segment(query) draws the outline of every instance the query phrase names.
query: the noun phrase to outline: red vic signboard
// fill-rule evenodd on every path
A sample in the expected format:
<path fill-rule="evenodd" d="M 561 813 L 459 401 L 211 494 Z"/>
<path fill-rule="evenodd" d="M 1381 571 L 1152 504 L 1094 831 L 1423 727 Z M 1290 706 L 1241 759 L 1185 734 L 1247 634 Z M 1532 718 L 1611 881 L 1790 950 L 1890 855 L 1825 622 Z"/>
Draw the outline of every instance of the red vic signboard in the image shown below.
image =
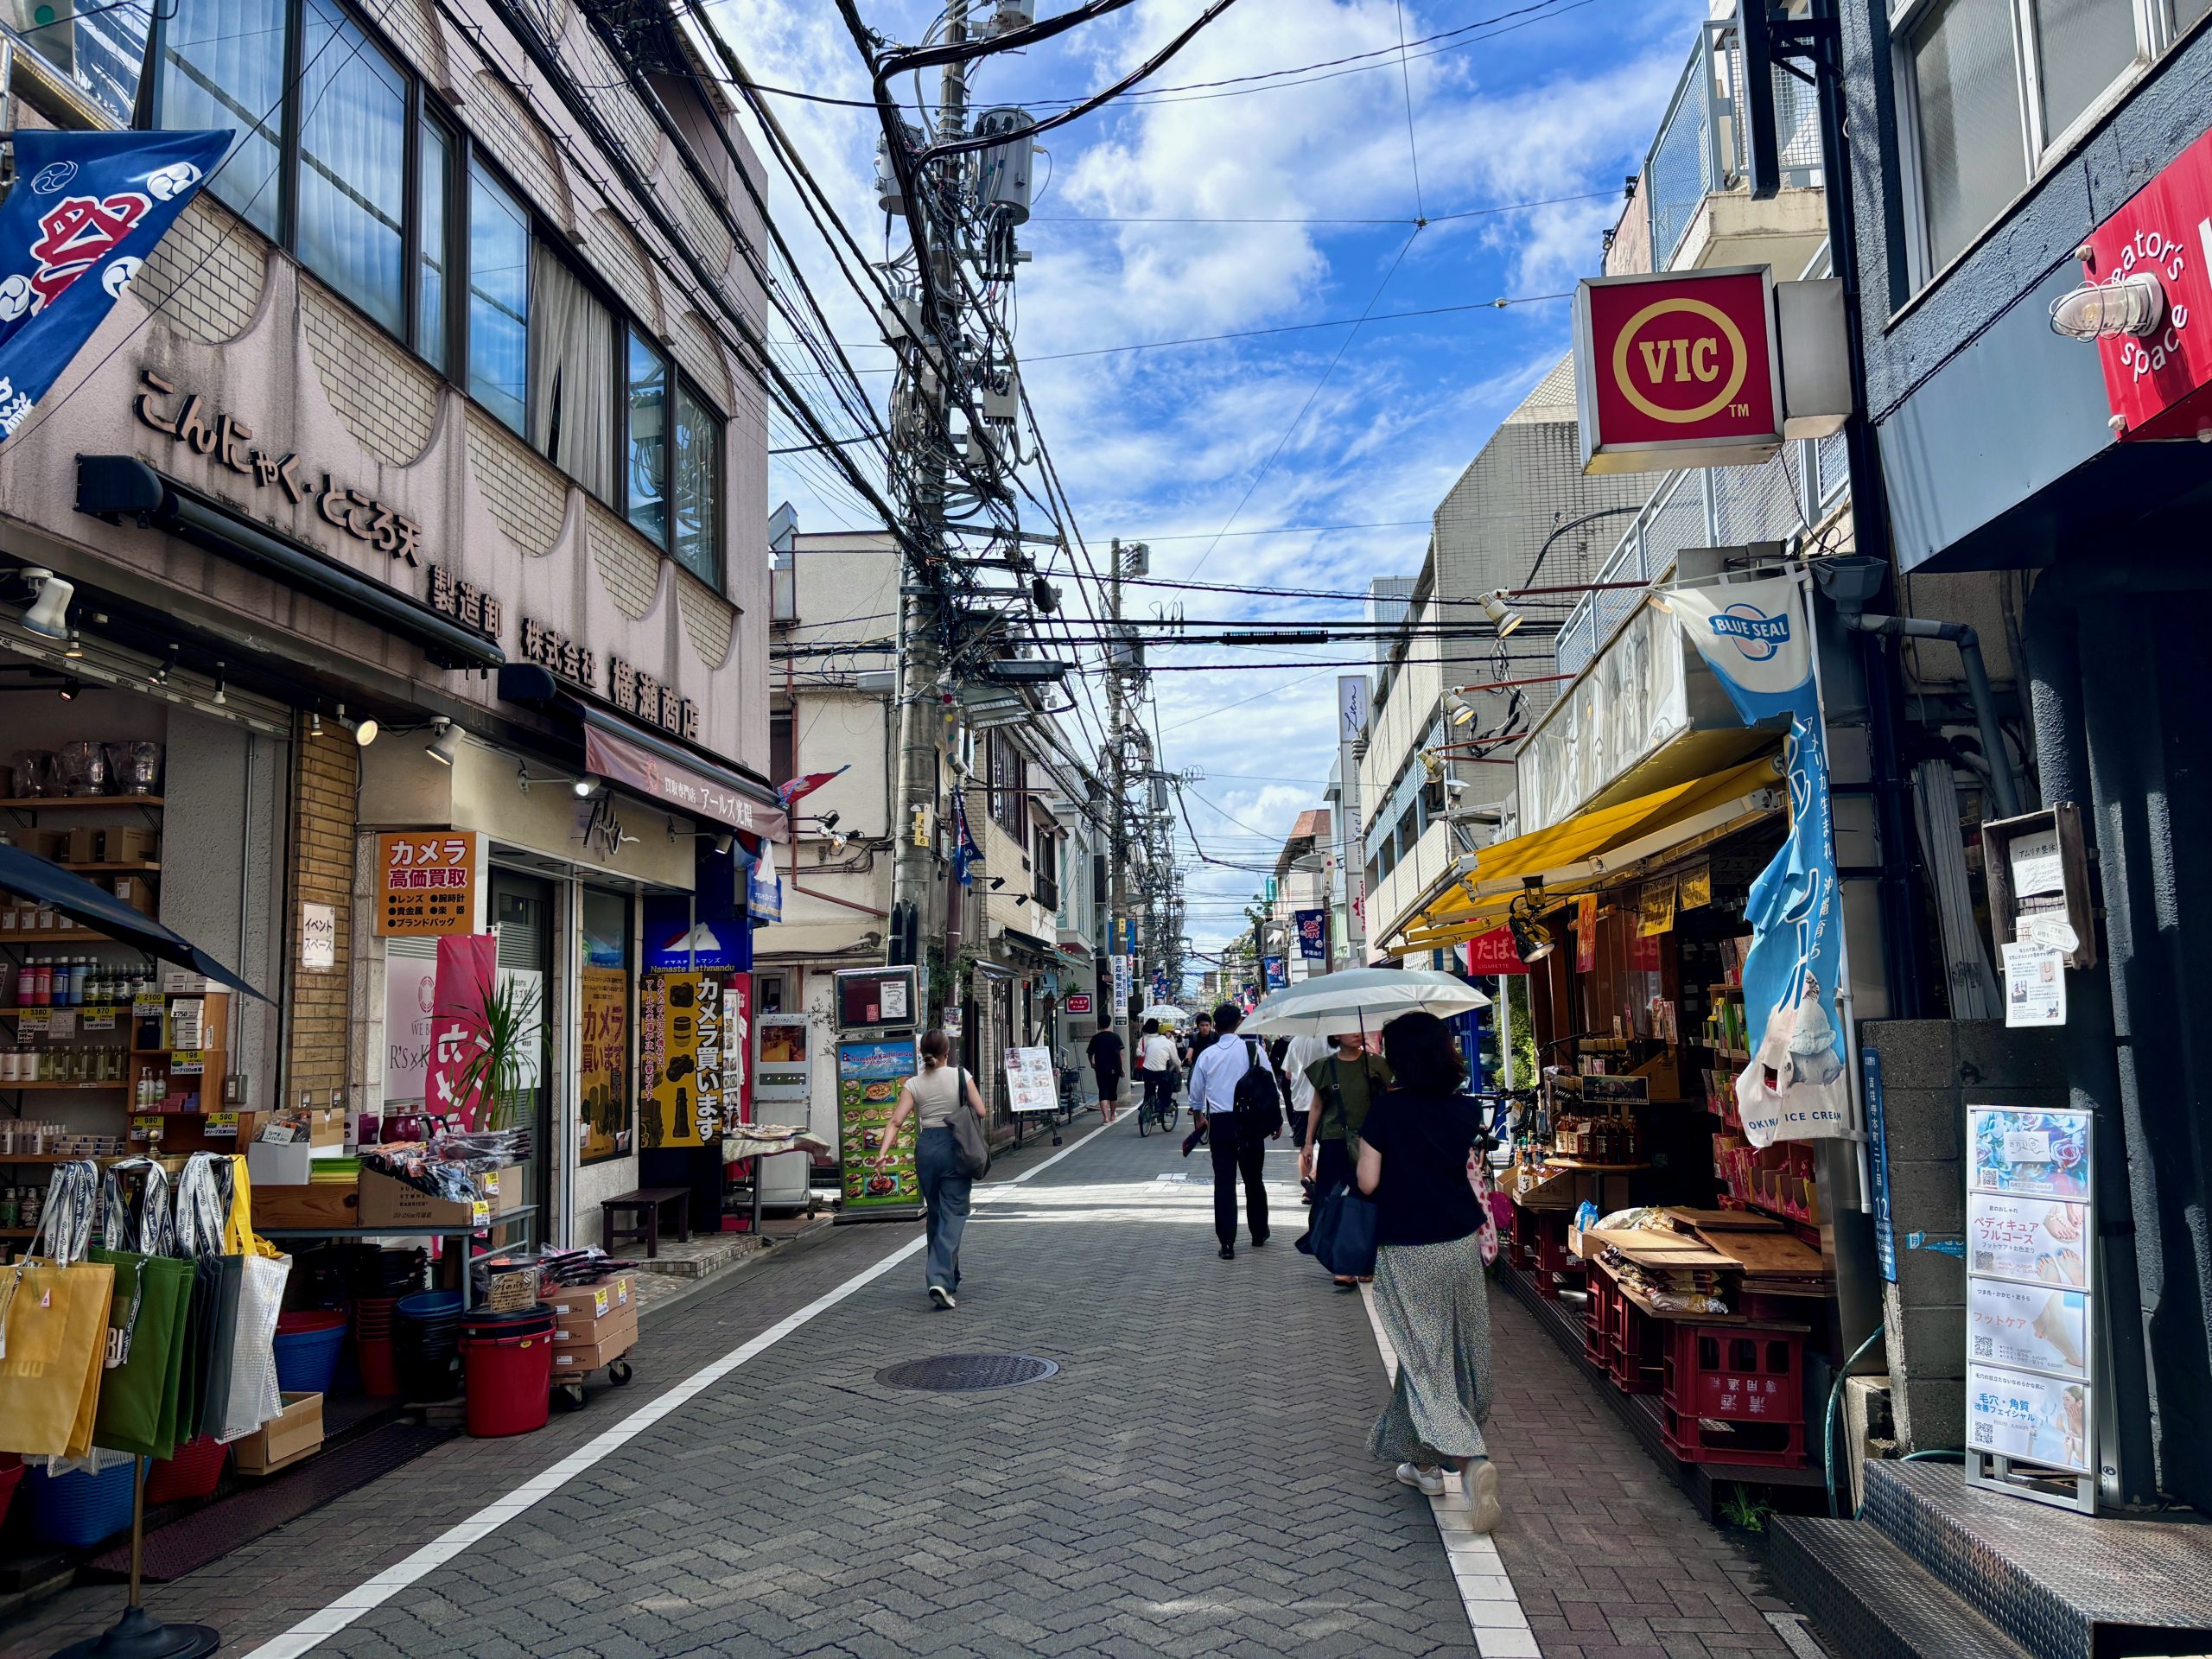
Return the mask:
<path fill-rule="evenodd" d="M 1782 405 L 1770 271 L 1762 267 L 1585 280 L 1577 290 L 1575 355 L 1584 471 L 1595 474 L 1661 471 L 1689 466 L 1758 463 L 1770 457 L 1781 442 Z"/>
<path fill-rule="evenodd" d="M 2212 432 L 2212 133 L 2199 137 L 2088 238 L 2084 266 L 2087 281 L 2105 285 L 2142 273 L 2154 276 L 2164 296 L 2164 314 L 2150 335 L 2102 340 L 2099 345 L 2110 406 L 2121 441 L 2202 437 Z"/>

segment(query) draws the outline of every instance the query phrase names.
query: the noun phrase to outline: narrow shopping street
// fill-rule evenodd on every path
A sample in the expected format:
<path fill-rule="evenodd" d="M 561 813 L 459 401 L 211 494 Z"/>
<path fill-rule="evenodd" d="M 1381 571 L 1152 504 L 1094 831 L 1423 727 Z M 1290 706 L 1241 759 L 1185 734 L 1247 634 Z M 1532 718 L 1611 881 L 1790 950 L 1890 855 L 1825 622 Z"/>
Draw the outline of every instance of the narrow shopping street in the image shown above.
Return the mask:
<path fill-rule="evenodd" d="M 1269 1155 L 1279 1230 L 1267 1248 L 1216 1259 L 1205 1154 L 1084 1115 L 1058 1153 L 1033 1141 L 979 1192 L 957 1312 L 926 1306 L 912 1226 L 842 1227 L 747 1281 L 647 1323 L 633 1386 L 517 1440 L 461 1440 L 178 1582 L 147 1592 L 160 1617 L 218 1624 L 226 1654 L 390 1656 L 966 1655 L 1699 1655 L 1786 1651 L 1740 1586 L 1748 1573 L 1633 1445 L 1584 1403 L 1534 1325 L 1501 1295 L 1498 1450 L 1510 1503 L 1493 1557 L 1461 1533 L 1450 1551 L 1427 1503 L 1364 1453 L 1385 1375 L 1362 1298 L 1336 1294 L 1290 1243 L 1304 1223 L 1287 1152 Z M 891 1389 L 874 1375 L 899 1361 L 965 1351 L 1034 1354 L 1061 1369 L 1034 1385 L 962 1395 Z M 111 1621 L 120 1589 L 79 1587 L 12 1631 L 4 1659 L 29 1659 Z M 1560 1544 L 1584 1562 L 1637 1550 L 1645 1573 L 1551 1566 Z"/>

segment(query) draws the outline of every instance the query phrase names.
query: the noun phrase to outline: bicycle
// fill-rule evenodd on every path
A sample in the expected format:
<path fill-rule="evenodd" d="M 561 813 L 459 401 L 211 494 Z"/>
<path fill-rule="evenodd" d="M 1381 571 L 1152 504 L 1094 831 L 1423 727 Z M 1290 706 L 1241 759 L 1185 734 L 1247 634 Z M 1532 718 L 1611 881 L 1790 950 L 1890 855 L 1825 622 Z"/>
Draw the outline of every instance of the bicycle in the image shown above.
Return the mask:
<path fill-rule="evenodd" d="M 1173 1134 L 1175 1126 L 1178 1109 L 1175 1098 L 1175 1084 L 1178 1080 L 1171 1072 L 1168 1087 L 1154 1091 L 1147 1090 L 1145 1096 L 1140 1100 L 1138 1113 L 1141 1136 L 1147 1134 L 1148 1122 L 1154 1122 L 1161 1134 Z"/>

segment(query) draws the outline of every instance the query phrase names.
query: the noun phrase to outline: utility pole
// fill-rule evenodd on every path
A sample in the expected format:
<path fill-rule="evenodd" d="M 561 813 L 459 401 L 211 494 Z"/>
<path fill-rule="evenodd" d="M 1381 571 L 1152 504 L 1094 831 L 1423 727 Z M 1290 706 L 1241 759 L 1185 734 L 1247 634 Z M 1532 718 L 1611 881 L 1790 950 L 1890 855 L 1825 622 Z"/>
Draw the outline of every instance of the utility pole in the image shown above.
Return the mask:
<path fill-rule="evenodd" d="M 1133 666 L 1129 645 L 1122 629 L 1124 552 L 1119 537 L 1111 540 L 1109 594 L 1111 643 L 1109 647 L 1109 764 L 1110 789 L 1109 915 L 1109 962 L 1117 963 L 1124 954 L 1123 927 L 1134 928 L 1129 918 L 1125 824 L 1128 808 L 1125 742 L 1127 712 L 1127 674 Z M 1112 1028 L 1127 1041 L 1129 1009 L 1127 998 L 1118 993 L 1120 976 L 1116 972 L 1109 988 Z M 1134 991 L 1134 963 L 1129 982 Z"/>
<path fill-rule="evenodd" d="M 930 245 L 914 251 L 931 264 L 934 314 L 922 316 L 906 389 L 915 407 L 893 426 L 911 463 L 906 469 L 909 537 L 902 558 L 898 791 L 891 935 L 895 950 L 903 937 L 925 969 L 928 952 L 920 941 L 944 939 L 955 907 L 938 865 L 938 751 L 944 740 L 947 706 L 942 647 L 944 623 L 937 570 L 926 567 L 944 557 L 946 465 L 950 461 L 949 384 L 961 340 L 955 227 L 943 205 L 956 181 L 964 159 L 955 156 L 935 163 L 931 175 L 916 179 L 918 219 L 927 227 Z M 965 137 L 967 73 L 963 60 L 945 64 L 941 80 L 940 142 Z M 955 45 L 967 41 L 969 0 L 948 0 L 945 38 Z M 925 972 L 921 1000 L 931 1003 L 931 977 Z M 930 1023 L 941 1023 L 943 1008 L 925 1007 Z M 916 557 L 916 544 L 926 549 L 927 559 Z"/>

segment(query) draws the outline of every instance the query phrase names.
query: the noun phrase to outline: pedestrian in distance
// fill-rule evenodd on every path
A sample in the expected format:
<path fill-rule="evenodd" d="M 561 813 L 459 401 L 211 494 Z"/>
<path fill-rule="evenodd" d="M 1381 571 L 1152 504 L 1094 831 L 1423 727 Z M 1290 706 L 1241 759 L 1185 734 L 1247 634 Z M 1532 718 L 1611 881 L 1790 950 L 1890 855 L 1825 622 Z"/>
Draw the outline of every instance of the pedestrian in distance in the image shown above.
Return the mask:
<path fill-rule="evenodd" d="M 1177 1049 L 1173 1038 L 1162 1033 L 1157 1019 L 1145 1020 L 1140 1046 L 1144 1091 L 1140 1110 L 1157 1110 L 1163 1125 L 1173 1122 L 1174 1094 L 1180 1080 L 1177 1067 Z"/>
<path fill-rule="evenodd" d="M 1192 1079 L 1192 1128 L 1182 1143 L 1182 1154 L 1186 1157 L 1207 1138 L 1209 1119 L 1197 1108 L 1195 1089 L 1196 1071 L 1199 1057 L 1213 1045 L 1217 1034 L 1211 1014 L 1200 1012 L 1194 1018 L 1192 1033 L 1183 1045 L 1182 1058 L 1185 1074 Z"/>
<path fill-rule="evenodd" d="M 1377 1253 L 1373 1308 L 1400 1362 L 1391 1398 L 1370 1434 L 1370 1452 L 1396 1466 L 1396 1478 L 1432 1496 L 1445 1491 L 1444 1465 L 1458 1467 L 1471 1531 L 1488 1534 L 1500 1519 L 1497 1470 L 1488 1459 L 1483 1428 L 1491 1404 L 1491 1346 L 1482 1235 L 1486 1217 L 1470 1172 L 1471 1160 L 1487 1151 L 1479 1105 L 1462 1091 L 1466 1071 L 1446 1023 L 1432 1014 L 1412 1012 L 1389 1022 L 1382 1041 L 1395 1083 L 1370 1106 L 1361 1132 L 1357 1173 L 1358 1188 L 1375 1200 Z"/>
<path fill-rule="evenodd" d="M 1116 1118 L 1123 1071 L 1124 1046 L 1122 1037 L 1110 1024 L 1103 1026 L 1090 1037 L 1086 1051 L 1097 1085 L 1101 1111 L 1104 1122 L 1111 1124 Z"/>
<path fill-rule="evenodd" d="M 1391 1071 L 1382 1058 L 1368 1052 L 1365 1034 L 1355 1031 L 1334 1035 L 1331 1051 L 1309 1062 L 1305 1076 L 1314 1090 L 1315 1108 L 1307 1116 L 1300 1159 L 1300 1177 L 1310 1181 L 1316 1199 L 1353 1179 L 1359 1152 L 1361 1131 L 1372 1102 L 1389 1085 Z M 1333 1281 L 1339 1289 L 1356 1289 L 1357 1279 L 1339 1274 Z"/>
<path fill-rule="evenodd" d="M 986 1109 L 973 1078 L 961 1067 L 949 1065 L 950 1041 L 943 1028 L 931 1028 L 919 1039 L 923 1071 L 902 1086 L 875 1161 L 880 1168 L 888 1164 L 908 1116 L 917 1118 L 916 1160 L 918 1179 L 926 1206 L 925 1284 L 929 1299 L 940 1309 L 953 1309 L 961 1277 L 959 1250 L 970 1206 L 972 1180 L 960 1172 L 953 1121 L 956 1112 L 967 1109 L 988 1123 Z"/>
<path fill-rule="evenodd" d="M 1282 1126 L 1280 1096 L 1273 1070 L 1257 1041 L 1235 1037 L 1243 1014 L 1235 1004 L 1224 1002 L 1214 1012 L 1215 1039 L 1194 1065 L 1190 1084 L 1192 1114 L 1205 1116 L 1213 1169 L 1215 1217 L 1221 1260 L 1233 1260 L 1237 1227 L 1237 1184 L 1242 1179 L 1252 1245 L 1265 1245 L 1270 1232 L 1262 1173 L 1267 1140 L 1281 1136 Z"/>
<path fill-rule="evenodd" d="M 1311 1115 L 1318 1104 L 1315 1086 L 1307 1071 L 1313 1062 L 1329 1054 L 1333 1046 L 1330 1039 L 1300 1034 L 1286 1039 L 1279 1066 L 1286 1085 L 1287 1112 L 1292 1139 L 1300 1148 L 1301 1184 L 1305 1204 L 1311 1205 L 1316 1195 L 1314 1181 L 1305 1169 L 1304 1147 L 1307 1141 Z"/>

